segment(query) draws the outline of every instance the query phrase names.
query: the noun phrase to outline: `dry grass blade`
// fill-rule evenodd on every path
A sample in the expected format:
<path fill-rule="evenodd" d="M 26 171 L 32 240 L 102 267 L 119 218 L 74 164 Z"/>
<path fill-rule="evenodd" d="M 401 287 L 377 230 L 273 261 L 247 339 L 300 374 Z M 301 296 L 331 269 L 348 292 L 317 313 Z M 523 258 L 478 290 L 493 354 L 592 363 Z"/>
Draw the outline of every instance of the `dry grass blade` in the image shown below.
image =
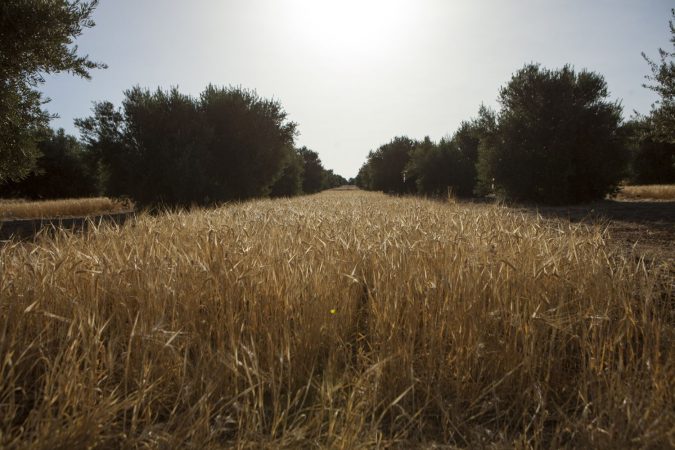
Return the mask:
<path fill-rule="evenodd" d="M 297 448 L 430 447 L 617 448 L 666 448 L 675 445 L 675 344 L 675 319 L 671 268 L 613 252 L 603 229 L 526 215 L 501 206 L 448 203 L 354 191 L 336 191 L 290 200 L 261 200 L 209 210 L 139 216 L 132 226 L 115 227 L 104 224 L 86 233 L 45 234 L 34 241 L 0 246 L 0 448 Z"/>
<path fill-rule="evenodd" d="M 675 200 L 675 185 L 641 185 L 623 186 L 617 196 L 618 199 L 627 200 L 658 200 L 671 201 Z"/>
<path fill-rule="evenodd" d="M 0 200 L 0 219 L 26 219 L 50 217 L 67 217 L 91 215 L 110 213 L 123 212 L 133 210 L 133 205 L 128 201 L 121 201 L 103 197 L 101 198 L 90 198 L 61 200 L 31 201 Z"/>

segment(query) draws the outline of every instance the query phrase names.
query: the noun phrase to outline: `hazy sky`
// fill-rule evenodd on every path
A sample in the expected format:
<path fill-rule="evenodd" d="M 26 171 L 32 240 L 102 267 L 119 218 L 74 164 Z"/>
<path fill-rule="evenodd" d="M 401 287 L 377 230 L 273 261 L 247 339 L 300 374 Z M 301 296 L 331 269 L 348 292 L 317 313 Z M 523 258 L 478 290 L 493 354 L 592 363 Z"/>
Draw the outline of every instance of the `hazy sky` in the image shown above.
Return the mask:
<path fill-rule="evenodd" d="M 494 107 L 499 89 L 523 64 L 536 61 L 552 69 L 568 63 L 604 74 L 613 99 L 621 100 L 627 117 L 635 110 L 646 114 L 656 96 L 641 86 L 649 71 L 640 51 L 656 58 L 658 47 L 669 48 L 668 21 L 673 0 L 187 0 L 102 0 L 93 18 L 98 23 L 77 41 L 81 52 L 109 65 L 107 70 L 94 71 L 91 82 L 66 75 L 49 76 L 43 90 L 52 100 L 47 109 L 61 116 L 52 124 L 74 133 L 73 118 L 89 116 L 93 101 L 110 100 L 119 106 L 125 90 L 135 85 L 152 88 L 178 86 L 182 92 L 197 94 L 209 83 L 240 86 L 256 90 L 260 96 L 276 98 L 299 127 L 298 143 L 318 151 L 325 166 L 346 177 L 354 176 L 370 151 L 398 135 L 438 139 L 453 132 L 461 121 L 475 115 L 481 102 Z"/>

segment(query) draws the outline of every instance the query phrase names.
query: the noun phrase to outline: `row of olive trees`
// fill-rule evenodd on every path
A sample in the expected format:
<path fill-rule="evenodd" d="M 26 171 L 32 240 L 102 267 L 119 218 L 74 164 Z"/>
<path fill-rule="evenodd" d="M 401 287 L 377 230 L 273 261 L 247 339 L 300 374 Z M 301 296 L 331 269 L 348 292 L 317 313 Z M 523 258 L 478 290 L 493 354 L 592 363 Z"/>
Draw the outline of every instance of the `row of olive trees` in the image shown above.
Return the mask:
<path fill-rule="evenodd" d="M 296 124 L 286 121 L 286 114 L 277 102 L 259 98 L 255 93 L 241 89 L 209 87 L 196 99 L 175 90 L 150 92 L 136 87 L 127 92 L 121 110 L 107 102 L 96 104 L 93 117 L 77 121 L 86 142 L 50 129 L 48 123 L 52 116 L 42 107 L 45 102 L 38 89 L 45 73 L 68 72 L 88 79 L 90 69 L 106 67 L 79 55 L 73 41 L 87 28 L 94 26 L 91 16 L 99 3 L 95 0 L 5 0 L 0 3 L 0 165 L 0 195 L 39 198 L 69 197 L 102 194 L 132 197 L 140 203 L 176 205 L 213 202 L 270 195 L 283 196 L 314 192 L 346 183 L 345 179 L 324 169 L 315 151 L 294 148 Z"/>
<path fill-rule="evenodd" d="M 363 188 L 396 193 L 419 193 L 425 195 L 444 195 L 451 189 L 458 197 L 494 193 L 508 199 L 556 204 L 581 202 L 599 199 L 614 192 L 621 181 L 645 184 L 675 182 L 675 51 L 659 50 L 660 61 L 656 62 L 643 55 L 651 70 L 650 84 L 645 86 L 658 94 L 659 98 L 648 116 L 639 116 L 622 123 L 622 109 L 619 103 L 610 101 L 606 82 L 601 75 L 588 71 L 575 72 L 569 65 L 557 70 L 548 70 L 534 64 L 527 65 L 517 72 L 500 91 L 498 112 L 481 107 L 477 118 L 462 123 L 454 135 L 435 143 L 426 137 L 422 142 L 400 136 L 369 154 L 355 181 Z M 675 50 L 675 24 L 670 20 L 671 42 Z M 670 12 L 675 19 L 675 8 Z"/>
<path fill-rule="evenodd" d="M 155 204 L 180 205 L 239 199 L 268 195 L 291 155 L 296 127 L 294 123 L 286 121 L 286 114 L 277 102 L 259 98 L 255 93 L 240 89 L 220 88 L 208 86 L 197 99 L 181 93 L 176 89 L 151 91 L 137 88 L 126 91 L 121 110 L 109 102 L 96 103 L 93 116 L 76 121 L 89 150 L 100 163 L 100 175 L 105 193 L 115 196 L 128 196 L 143 204 Z"/>
<path fill-rule="evenodd" d="M 498 112 L 482 107 L 476 119 L 462 123 L 453 136 L 434 143 L 428 137 L 419 142 L 400 136 L 371 153 L 355 181 L 363 188 L 398 193 L 417 193 L 425 195 L 444 195 L 450 190 L 459 197 L 494 193 L 506 199 L 554 204 L 573 203 L 600 199 L 615 191 L 620 182 L 628 178 L 641 183 L 675 183 L 675 143 L 672 139 L 673 128 L 658 127 L 662 137 L 665 129 L 670 130 L 671 142 L 654 134 L 653 118 L 639 118 L 623 124 L 620 103 L 610 101 L 606 83 L 601 75 L 587 71 L 575 72 L 569 65 L 558 70 L 548 70 L 532 63 L 518 71 L 500 91 Z"/>
<path fill-rule="evenodd" d="M 38 199 L 78 198 L 98 195 L 99 194 L 96 162 L 83 144 L 74 137 L 65 134 L 64 130 L 54 131 L 47 129 L 46 136 L 42 137 L 36 144 L 37 154 L 35 164 L 28 175 L 18 181 L 8 181 L 0 184 L 0 197 L 12 197 Z"/>
<path fill-rule="evenodd" d="M 317 153 L 306 148 L 294 148 L 296 125 L 286 120 L 286 114 L 278 102 L 260 98 L 253 92 L 237 88 L 220 88 L 209 85 L 197 99 L 181 93 L 176 89 L 151 91 L 138 88 L 127 90 L 121 109 L 108 102 L 96 103 L 91 117 L 76 121 L 84 139 L 83 144 L 61 132 L 52 133 L 37 146 L 42 153 L 33 172 L 24 180 L 0 186 L 0 194 L 36 198 L 49 198 L 101 194 L 130 197 L 141 204 L 185 205 L 200 204 L 267 196 L 291 196 L 303 193 L 312 193 L 346 183 L 345 179 L 324 168 Z"/>

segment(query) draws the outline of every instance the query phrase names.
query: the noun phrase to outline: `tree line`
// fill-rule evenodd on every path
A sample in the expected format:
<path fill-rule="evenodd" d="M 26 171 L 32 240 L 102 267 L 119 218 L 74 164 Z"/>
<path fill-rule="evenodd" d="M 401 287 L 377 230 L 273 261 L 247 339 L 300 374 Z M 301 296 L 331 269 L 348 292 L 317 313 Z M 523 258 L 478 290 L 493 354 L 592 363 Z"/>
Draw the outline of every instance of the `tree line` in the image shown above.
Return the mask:
<path fill-rule="evenodd" d="M 95 103 L 92 117 L 75 120 L 83 138 L 81 142 L 63 132 L 48 131 L 46 138 L 38 142 L 39 156 L 31 173 L 23 180 L 3 184 L 0 190 L 1 195 L 34 198 L 56 198 L 101 195 L 132 198 L 141 205 L 185 206 L 269 196 L 278 197 L 317 192 L 344 184 L 348 181 L 324 167 L 317 153 L 307 148 L 295 148 L 296 124 L 286 120 L 286 114 L 278 102 L 261 98 L 255 92 L 238 88 L 209 86 L 196 98 L 180 93 L 177 89 L 152 91 L 136 87 L 127 91 L 121 109 L 108 102 Z"/>
<path fill-rule="evenodd" d="M 419 194 L 429 196 L 445 196 L 449 191 L 460 198 L 493 194 L 505 199 L 550 204 L 566 204 L 597 200 L 615 192 L 622 181 L 643 184 L 675 183 L 675 53 L 660 49 L 660 62 L 655 62 L 643 55 L 651 67 L 650 85 L 644 86 L 658 93 L 659 99 L 648 116 L 636 116 L 624 122 L 620 103 L 610 101 L 607 84 L 602 75 L 588 70 L 577 72 L 570 65 L 553 71 L 530 63 L 517 71 L 499 93 L 497 111 L 481 106 L 476 118 L 462 122 L 454 134 L 437 142 L 398 137 L 370 152 L 354 182 L 362 188 L 400 194 Z M 671 42 L 675 47 L 675 28 L 671 20 Z"/>
<path fill-rule="evenodd" d="M 296 124 L 286 120 L 286 114 L 278 102 L 259 97 L 255 92 L 239 88 L 209 86 L 196 98 L 180 93 L 177 89 L 152 91 L 135 87 L 126 92 L 120 109 L 108 101 L 95 104 L 92 117 L 75 120 L 82 136 L 81 141 L 60 131 L 46 130 L 44 138 L 37 142 L 38 155 L 33 168 L 25 178 L 3 184 L 0 188 L 0 195 L 29 198 L 55 198 L 106 195 L 117 197 L 129 197 L 141 205 L 187 206 L 270 196 L 277 197 L 312 193 L 346 184 L 347 180 L 324 167 L 317 153 L 309 149 L 295 147 Z"/>
<path fill-rule="evenodd" d="M 315 192 L 347 183 L 346 179 L 324 168 L 316 152 L 295 146 L 297 125 L 287 120 L 286 113 L 277 101 L 261 98 L 253 91 L 232 87 L 209 86 L 195 98 L 175 89 L 150 91 L 136 86 L 126 92 L 120 108 L 107 101 L 95 104 L 92 116 L 76 121 L 83 140 L 49 129 L 50 114 L 42 107 L 46 101 L 38 90 L 44 73 L 68 72 L 88 79 L 92 70 L 106 66 L 79 55 L 73 41 L 95 23 L 90 19 L 98 1 L 38 0 L 6 0 L 0 4 L 0 196 L 50 198 L 94 195 L 129 196 L 141 204 L 190 205 L 268 196 L 287 196 Z M 437 142 L 398 137 L 371 152 L 353 182 L 366 189 L 437 196 L 451 191 L 460 197 L 493 194 L 509 199 L 550 203 L 573 203 L 603 198 L 625 180 L 641 184 L 675 183 L 675 53 L 660 49 L 658 62 L 645 57 L 652 73 L 646 86 L 660 96 L 649 115 L 623 121 L 621 104 L 610 101 L 607 85 L 602 75 L 586 70 L 576 72 L 570 65 L 553 71 L 531 63 L 518 70 L 499 93 L 499 109 L 480 108 L 476 117 L 461 124 L 454 134 Z M 675 47 L 675 28 L 670 21 L 671 42 Z"/>
<path fill-rule="evenodd" d="M 234 87 L 209 86 L 197 97 L 186 95 L 176 89 L 152 91 L 138 87 L 127 90 L 120 108 L 107 101 L 95 104 L 91 117 L 75 120 L 83 140 L 49 129 L 50 114 L 42 107 L 46 101 L 37 88 L 43 81 L 41 73 L 68 72 L 89 79 L 90 70 L 106 66 L 78 55 L 73 42 L 85 28 L 94 26 L 91 16 L 97 5 L 96 1 L 7 0 L 0 5 L 0 181 L 0 195 L 33 198 L 56 198 L 101 195 L 132 198 L 141 205 L 193 205 L 268 196 L 280 197 L 316 192 L 345 184 L 347 180 L 324 167 L 317 153 L 307 148 L 295 148 L 297 125 L 290 121 L 279 102 L 259 97 L 256 92 Z"/>

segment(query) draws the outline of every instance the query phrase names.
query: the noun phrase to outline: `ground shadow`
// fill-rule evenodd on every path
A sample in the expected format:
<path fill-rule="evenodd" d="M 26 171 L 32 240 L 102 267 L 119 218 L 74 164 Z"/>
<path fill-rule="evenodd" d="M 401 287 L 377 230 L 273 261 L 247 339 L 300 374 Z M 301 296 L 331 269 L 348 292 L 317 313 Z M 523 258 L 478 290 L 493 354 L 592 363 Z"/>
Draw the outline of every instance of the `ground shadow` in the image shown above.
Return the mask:
<path fill-rule="evenodd" d="M 553 207 L 545 206 L 523 207 L 538 213 L 545 217 L 565 218 L 573 222 L 591 222 L 616 221 L 636 223 L 659 227 L 675 227 L 675 201 L 621 201 L 606 200 L 598 202 L 580 205 Z"/>
<path fill-rule="evenodd" d="M 601 225 L 606 227 L 612 244 L 616 246 L 624 253 L 642 256 L 651 261 L 664 262 L 671 265 L 675 272 L 675 201 L 625 201 L 605 200 L 588 204 L 556 207 L 519 205 L 517 208 L 533 214 L 538 214 L 547 219 L 568 220 L 574 223 L 582 223 L 590 225 Z"/>

